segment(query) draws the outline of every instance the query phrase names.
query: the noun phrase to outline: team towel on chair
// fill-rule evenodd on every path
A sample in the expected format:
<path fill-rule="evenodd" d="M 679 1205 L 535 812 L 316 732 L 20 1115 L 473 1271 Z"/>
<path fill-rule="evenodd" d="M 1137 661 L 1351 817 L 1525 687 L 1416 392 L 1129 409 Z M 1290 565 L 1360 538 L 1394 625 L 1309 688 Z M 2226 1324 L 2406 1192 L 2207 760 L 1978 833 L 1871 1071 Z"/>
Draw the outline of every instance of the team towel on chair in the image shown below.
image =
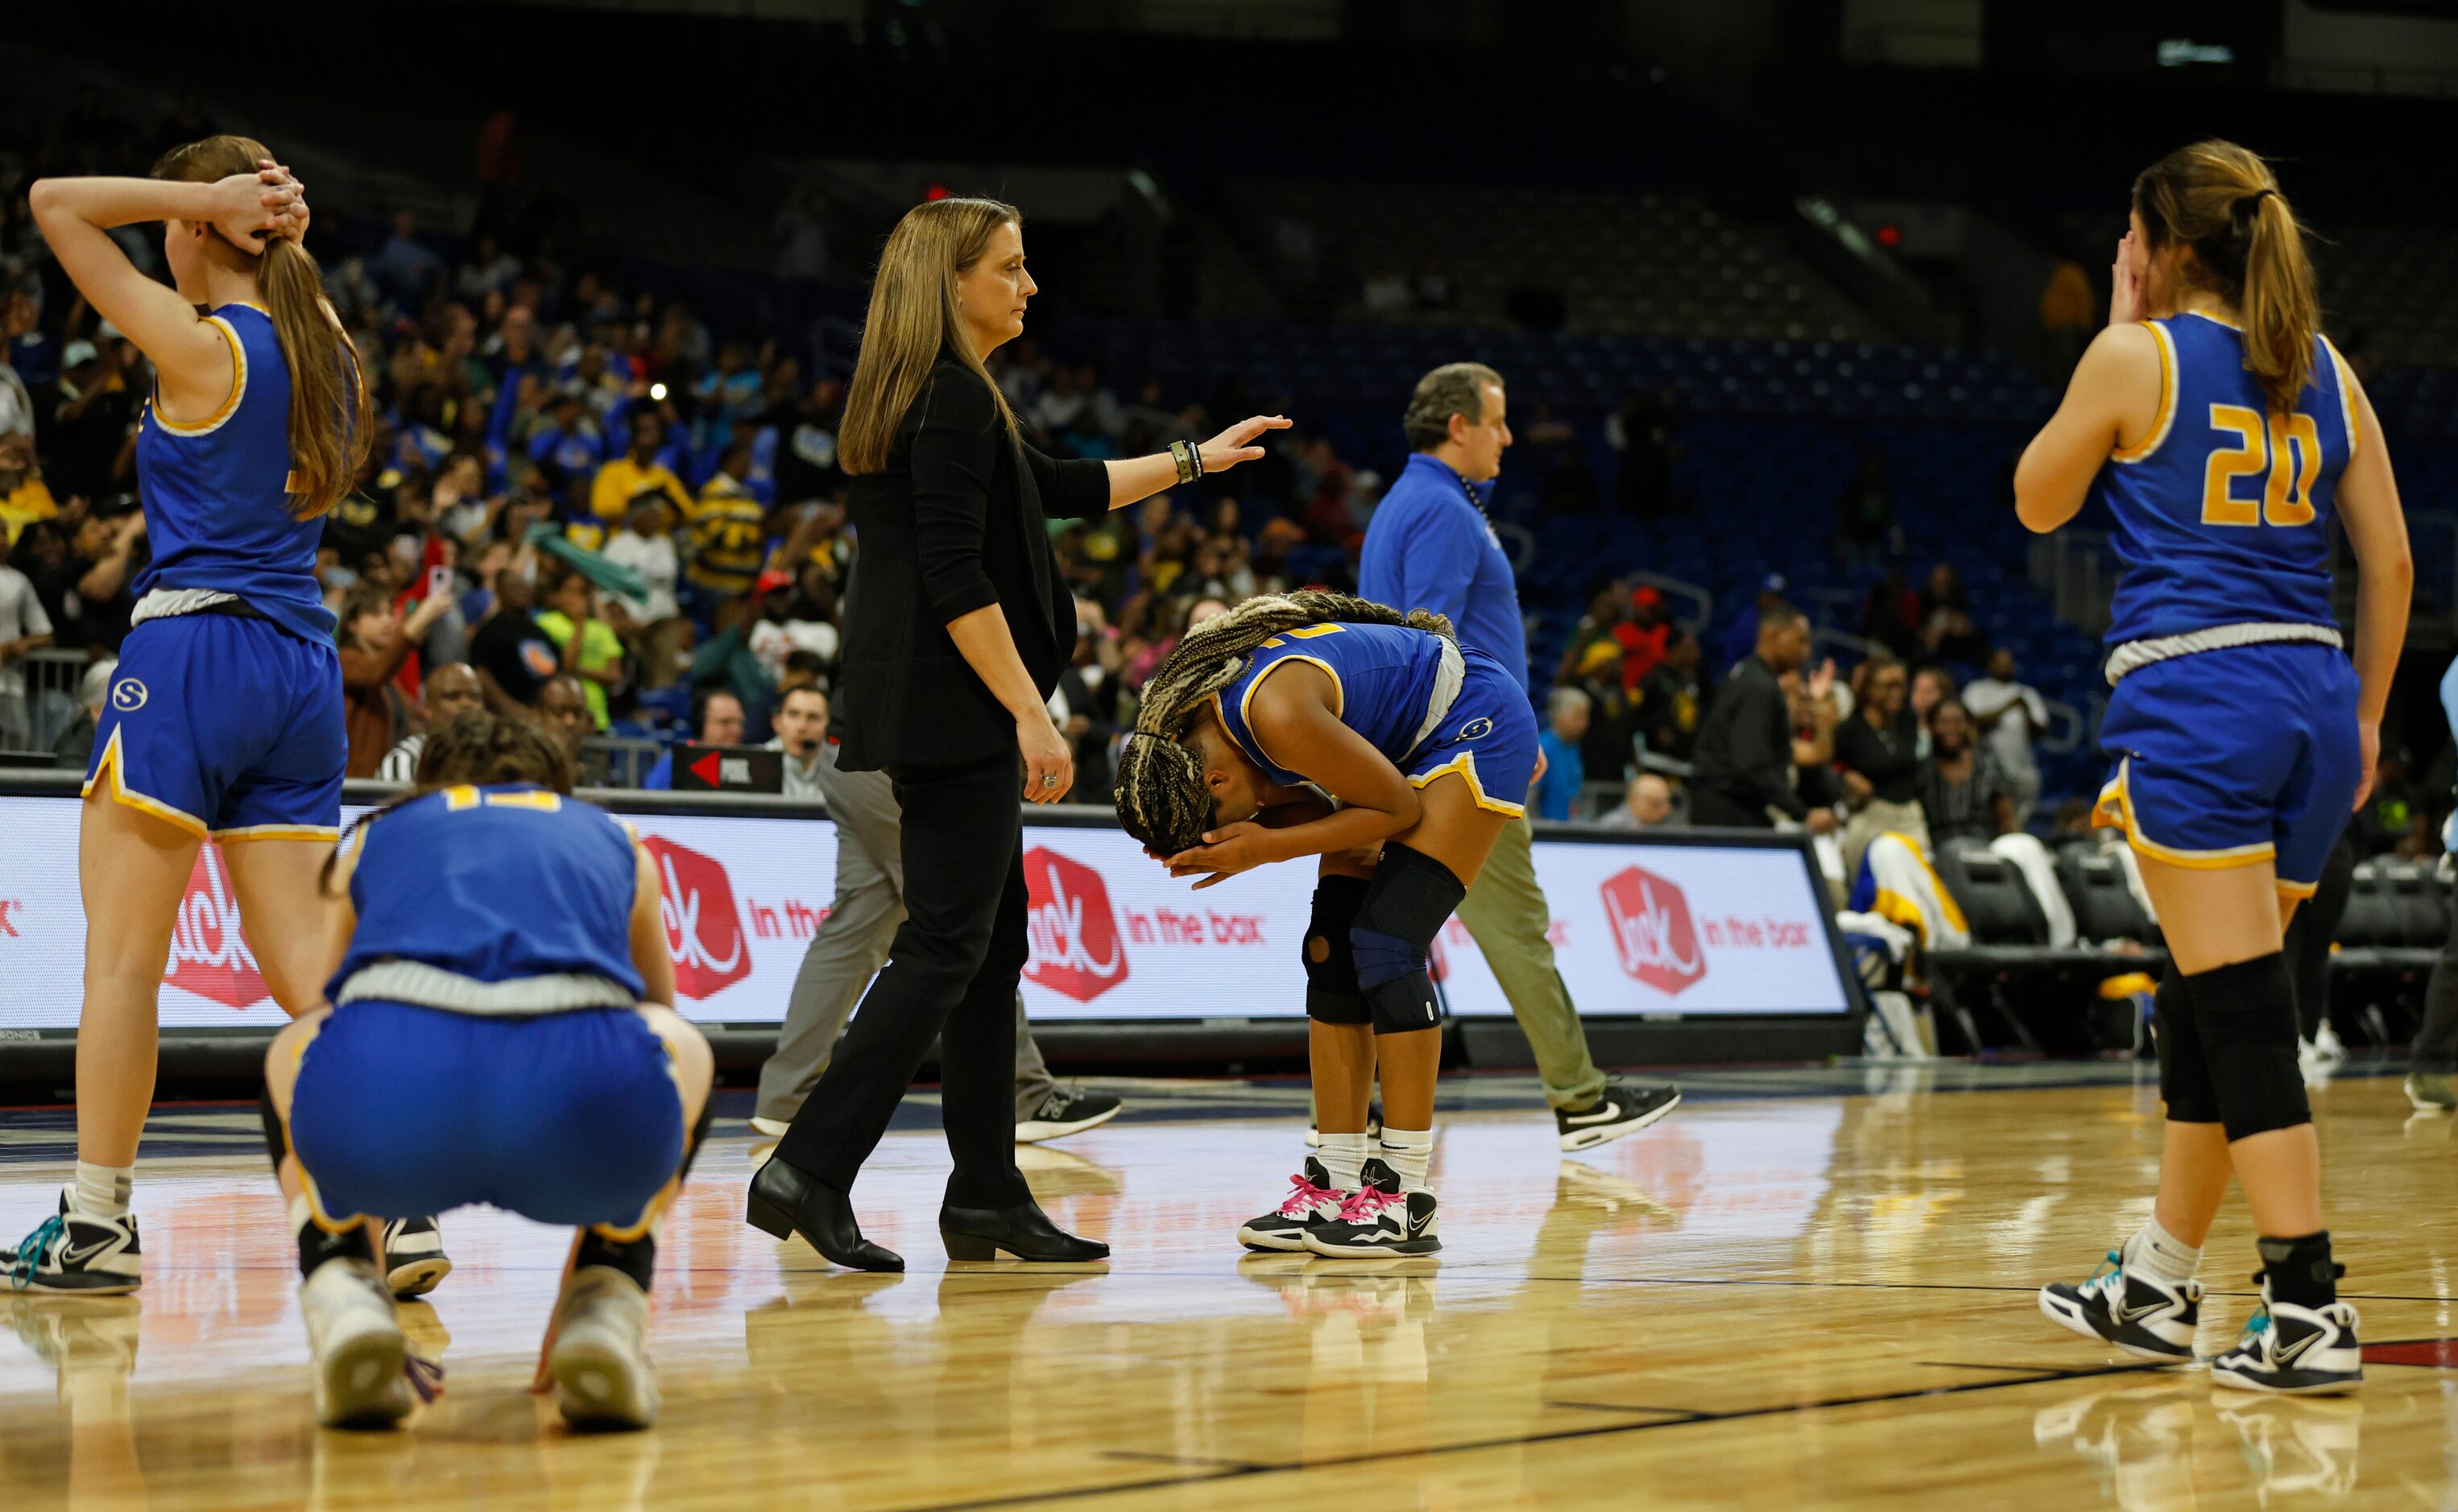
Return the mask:
<path fill-rule="evenodd" d="M 1924 949 L 1930 952 L 1966 947 L 1971 942 L 1968 923 L 1914 841 L 1901 834 L 1890 832 L 1873 839 L 1866 850 L 1847 906 L 1854 912 L 1874 914 L 1919 936 Z"/>

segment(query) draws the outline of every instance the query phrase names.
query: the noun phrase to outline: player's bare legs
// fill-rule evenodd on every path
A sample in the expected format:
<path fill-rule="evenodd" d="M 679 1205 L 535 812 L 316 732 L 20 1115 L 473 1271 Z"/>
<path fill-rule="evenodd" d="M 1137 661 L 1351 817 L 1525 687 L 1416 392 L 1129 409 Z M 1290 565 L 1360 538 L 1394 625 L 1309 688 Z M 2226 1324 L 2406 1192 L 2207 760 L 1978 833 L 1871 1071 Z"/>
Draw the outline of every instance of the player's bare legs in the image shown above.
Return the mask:
<path fill-rule="evenodd" d="M 100 787 L 83 803 L 79 838 L 79 878 L 87 927 L 84 991 L 76 1046 L 78 1160 L 97 1167 L 125 1168 L 134 1164 L 156 1083 L 158 1039 L 157 1002 L 179 904 L 201 842 L 193 833 L 110 797 Z"/>

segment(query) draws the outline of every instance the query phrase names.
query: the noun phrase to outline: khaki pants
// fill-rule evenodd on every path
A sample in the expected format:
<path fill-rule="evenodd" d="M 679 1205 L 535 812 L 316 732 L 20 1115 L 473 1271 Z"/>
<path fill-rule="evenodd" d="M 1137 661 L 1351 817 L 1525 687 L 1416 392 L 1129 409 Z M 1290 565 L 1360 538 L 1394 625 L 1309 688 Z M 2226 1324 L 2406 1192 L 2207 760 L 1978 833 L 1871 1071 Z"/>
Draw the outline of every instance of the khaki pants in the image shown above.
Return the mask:
<path fill-rule="evenodd" d="M 1533 1053 L 1549 1105 L 1555 1108 L 1586 1107 L 1603 1092 L 1607 1078 L 1594 1065 L 1576 1011 L 1558 973 L 1548 936 L 1551 909 L 1533 872 L 1531 823 L 1523 817 L 1508 822 L 1457 912 L 1496 978 Z"/>
<path fill-rule="evenodd" d="M 1931 855 L 1932 849 L 1923 809 L 1916 800 L 1908 803 L 1871 801 L 1853 811 L 1846 824 L 1842 840 L 1846 891 L 1856 885 L 1862 860 L 1869 844 L 1878 837 L 1888 832 L 1903 834 L 1914 840 L 1926 859 Z"/>

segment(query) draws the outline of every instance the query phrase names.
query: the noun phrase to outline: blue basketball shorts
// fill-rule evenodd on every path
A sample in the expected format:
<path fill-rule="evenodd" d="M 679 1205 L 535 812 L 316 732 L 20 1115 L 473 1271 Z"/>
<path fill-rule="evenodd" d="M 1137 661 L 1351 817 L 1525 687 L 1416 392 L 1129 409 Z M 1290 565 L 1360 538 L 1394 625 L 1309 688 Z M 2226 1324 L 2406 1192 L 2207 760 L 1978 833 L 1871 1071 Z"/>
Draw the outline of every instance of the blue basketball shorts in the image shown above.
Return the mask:
<path fill-rule="evenodd" d="M 1500 663 L 1486 653 L 1462 648 L 1465 673 L 1461 689 L 1444 719 L 1427 740 L 1400 764 L 1413 786 L 1423 789 L 1442 776 L 1456 772 L 1467 779 L 1480 807 L 1510 816 L 1521 816 L 1536 773 L 1537 724 L 1524 689 Z"/>
<path fill-rule="evenodd" d="M 387 1219 L 436 1213 L 481 1203 L 551 1224 L 638 1230 L 656 1215 L 657 1200 L 677 1175 L 684 1145 L 681 1097 L 664 1043 L 635 1010 L 583 1009 L 521 1017 L 482 1016 L 365 999 L 339 1005 L 303 1047 L 292 1101 L 288 1132 L 317 1214 L 335 1225 L 360 1215 Z"/>
<path fill-rule="evenodd" d="M 2183 867 L 2216 869 L 2273 860 L 2281 894 L 2311 897 L 2330 851 L 2349 819 L 2362 771 L 2356 715 L 2357 681 L 2344 652 L 2322 644 L 2281 642 L 2215 650 L 2168 658 L 2126 674 L 2111 694 L 2100 741 L 2116 764 L 2097 801 L 2095 823 L 2123 829 L 2137 852 Z"/>
<path fill-rule="evenodd" d="M 336 650 L 291 634 L 267 620 L 205 612 L 147 620 L 128 634 L 103 707 L 84 790 L 89 796 L 99 786 L 114 798 L 198 835 L 222 840 L 331 839 L 338 834 L 342 783 L 347 757 L 344 692 Z"/>

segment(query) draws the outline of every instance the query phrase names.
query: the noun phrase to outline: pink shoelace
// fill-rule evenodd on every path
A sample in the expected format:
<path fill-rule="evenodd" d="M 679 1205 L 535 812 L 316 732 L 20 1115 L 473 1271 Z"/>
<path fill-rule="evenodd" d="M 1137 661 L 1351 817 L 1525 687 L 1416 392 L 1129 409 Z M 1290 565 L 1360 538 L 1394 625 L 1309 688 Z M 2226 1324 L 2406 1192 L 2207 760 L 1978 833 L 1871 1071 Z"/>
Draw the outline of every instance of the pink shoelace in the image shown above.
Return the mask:
<path fill-rule="evenodd" d="M 1369 1185 L 1347 1195 L 1339 1212 L 1339 1221 L 1351 1224 L 1372 1221 L 1388 1208 L 1401 1205 L 1405 1198 Z"/>
<path fill-rule="evenodd" d="M 1294 1190 L 1278 1211 L 1281 1216 L 1293 1218 L 1305 1217 L 1323 1204 L 1340 1204 L 1341 1194 L 1335 1190 L 1314 1184 L 1303 1172 L 1293 1175 Z"/>

